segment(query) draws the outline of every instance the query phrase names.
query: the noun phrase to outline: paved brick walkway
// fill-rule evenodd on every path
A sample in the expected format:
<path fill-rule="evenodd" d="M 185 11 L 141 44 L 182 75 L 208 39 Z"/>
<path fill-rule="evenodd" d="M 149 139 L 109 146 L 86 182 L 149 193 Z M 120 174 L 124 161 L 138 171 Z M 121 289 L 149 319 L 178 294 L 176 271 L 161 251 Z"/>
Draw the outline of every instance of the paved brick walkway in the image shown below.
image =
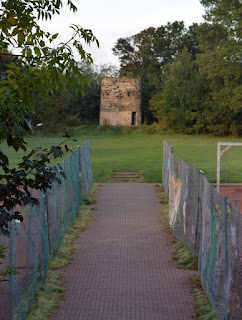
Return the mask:
<path fill-rule="evenodd" d="M 64 298 L 51 319 L 55 320 L 169 320 L 186 320 L 195 318 L 195 313 L 193 305 L 193 301 L 188 283 L 191 272 L 179 269 L 172 261 L 170 242 L 157 219 L 160 208 L 160 204 L 153 184 L 131 183 L 111 183 L 102 185 L 97 194 L 97 202 L 93 211 L 96 221 L 90 224 L 88 230 L 82 234 L 76 243 L 78 250 L 71 265 L 58 271 L 62 278 L 65 289 Z"/>

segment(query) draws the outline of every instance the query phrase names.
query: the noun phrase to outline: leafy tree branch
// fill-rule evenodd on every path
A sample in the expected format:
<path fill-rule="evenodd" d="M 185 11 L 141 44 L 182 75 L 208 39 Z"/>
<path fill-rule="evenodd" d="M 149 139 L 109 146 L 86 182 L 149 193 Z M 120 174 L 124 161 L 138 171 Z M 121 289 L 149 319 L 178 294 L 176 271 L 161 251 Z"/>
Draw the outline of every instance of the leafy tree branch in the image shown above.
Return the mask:
<path fill-rule="evenodd" d="M 11 167 L 10 159 L 0 150 L 0 234 L 9 235 L 8 223 L 12 219 L 22 220 L 23 218 L 17 207 L 29 204 L 34 205 L 39 201 L 31 195 L 31 188 L 47 191 L 54 181 L 60 183 L 59 175 L 65 175 L 60 165 L 52 165 L 50 160 L 61 156 L 69 150 L 65 139 L 62 145 L 52 146 L 50 150 L 41 149 L 28 151 L 25 139 L 26 134 L 32 135 L 35 131 L 31 121 L 35 112 L 35 104 L 36 98 L 47 99 L 58 90 L 63 91 L 66 87 L 73 88 L 74 93 L 88 81 L 74 56 L 73 50 L 77 49 L 81 60 L 92 63 L 92 56 L 84 50 L 82 43 L 100 45 L 91 30 L 77 25 L 70 26 L 73 30 L 73 34 L 67 42 L 53 46 L 54 42 L 58 41 L 59 34 L 41 30 L 39 20 L 50 20 L 54 14 L 59 14 L 63 5 L 63 1 L 57 0 L 15 0 L 13 1 L 1 1 L 0 14 L 0 73 L 1 77 L 0 86 L 0 142 L 6 141 L 7 145 L 17 151 L 21 149 L 27 152 L 15 169 Z M 66 0 L 70 11 L 75 12 L 77 8 L 72 1 Z"/>

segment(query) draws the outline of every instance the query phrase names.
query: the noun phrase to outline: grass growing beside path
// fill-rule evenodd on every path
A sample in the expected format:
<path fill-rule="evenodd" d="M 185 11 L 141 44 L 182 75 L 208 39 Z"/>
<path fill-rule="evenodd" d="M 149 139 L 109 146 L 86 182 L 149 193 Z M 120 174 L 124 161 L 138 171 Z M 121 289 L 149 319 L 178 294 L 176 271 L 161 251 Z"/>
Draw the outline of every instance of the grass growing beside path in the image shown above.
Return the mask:
<path fill-rule="evenodd" d="M 216 162 L 217 142 L 221 141 L 238 142 L 242 142 L 242 138 L 201 136 L 157 133 L 152 126 L 148 127 L 146 126 L 126 128 L 115 127 L 107 128 L 103 128 L 99 126 L 94 126 L 89 128 L 83 128 L 73 131 L 73 137 L 78 140 L 75 142 L 69 142 L 68 145 L 73 149 L 80 145 L 89 137 L 90 141 L 92 168 L 95 182 L 106 182 L 110 181 L 112 171 L 133 170 L 138 170 L 143 172 L 143 182 L 161 182 L 162 172 L 162 157 L 163 139 L 174 146 L 174 156 L 180 158 L 193 165 L 198 169 L 204 171 L 205 175 L 210 182 L 216 182 Z M 227 182 L 242 182 L 242 164 L 241 160 L 242 152 L 242 147 L 232 147 L 226 155 L 227 159 Z M 32 138 L 28 138 L 29 148 L 36 146 L 49 147 L 59 143 L 64 139 L 59 136 L 37 136 Z M 20 157 L 20 152 L 16 153 L 7 148 L 6 144 L 2 144 L 0 148 L 7 152 L 13 164 L 13 166 L 17 164 Z M 221 182 L 225 181 L 225 155 L 222 156 L 221 163 Z"/>
<path fill-rule="evenodd" d="M 36 300 L 32 308 L 32 310 L 28 316 L 26 320 L 47 320 L 49 315 L 51 315 L 51 311 L 57 306 L 58 302 L 63 296 L 63 289 L 61 288 L 61 284 L 60 277 L 53 272 L 48 272 L 48 276 L 47 281 L 43 288 L 40 290 L 36 298 Z"/>
<path fill-rule="evenodd" d="M 59 276 L 54 273 L 54 270 L 60 268 L 67 266 L 71 262 L 73 255 L 75 251 L 74 241 L 80 234 L 82 232 L 86 230 L 89 222 L 93 220 L 91 214 L 91 208 L 89 205 L 95 203 L 95 194 L 98 187 L 93 187 L 91 191 L 88 196 L 83 199 L 83 203 L 80 209 L 80 212 L 73 226 L 69 227 L 65 235 L 58 253 L 56 257 L 52 258 L 49 265 L 49 270 L 47 281 L 43 288 L 41 289 L 37 295 L 36 300 L 29 315 L 28 314 L 27 320 L 47 320 L 52 313 L 54 309 L 63 296 L 63 291 L 61 281 Z"/>
<path fill-rule="evenodd" d="M 164 192 L 162 187 L 158 186 L 156 187 L 157 193 L 161 203 L 163 204 L 162 207 L 160 216 L 158 218 L 163 224 L 166 232 L 170 235 L 170 239 L 172 243 L 173 247 L 174 260 L 176 261 L 180 269 L 181 268 L 195 270 L 197 270 L 197 255 L 196 255 L 191 252 L 186 248 L 185 244 L 179 241 L 172 235 L 172 231 L 169 225 L 169 205 L 168 200 L 166 200 Z"/>
<path fill-rule="evenodd" d="M 196 307 L 198 311 L 199 319 L 202 320 L 217 320 L 217 317 L 214 310 L 211 305 L 203 290 L 201 283 L 201 281 L 198 275 L 195 275 L 191 277 L 191 283 L 193 291 L 193 295 Z"/>
<path fill-rule="evenodd" d="M 170 238 L 170 240 L 173 246 L 173 250 L 174 258 L 179 268 L 189 269 L 193 270 L 197 270 L 198 257 L 191 252 L 186 248 L 185 244 L 177 240 L 172 234 L 171 229 L 169 225 L 169 205 L 168 201 L 165 197 L 165 194 L 162 187 L 158 186 L 157 185 L 156 190 L 161 203 L 163 204 L 161 209 L 161 213 L 158 218 L 162 223 L 164 227 Z M 196 309 L 200 320 L 216 320 L 217 318 L 215 312 L 202 288 L 200 279 L 198 275 L 194 275 L 190 278 L 191 282 L 192 292 Z"/>

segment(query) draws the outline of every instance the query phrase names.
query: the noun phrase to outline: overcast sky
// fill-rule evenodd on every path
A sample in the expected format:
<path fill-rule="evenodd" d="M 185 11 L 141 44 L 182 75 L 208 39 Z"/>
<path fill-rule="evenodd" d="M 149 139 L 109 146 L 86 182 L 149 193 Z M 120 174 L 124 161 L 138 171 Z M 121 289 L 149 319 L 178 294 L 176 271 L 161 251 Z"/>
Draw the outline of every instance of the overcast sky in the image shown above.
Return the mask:
<path fill-rule="evenodd" d="M 78 9 L 77 13 L 72 13 L 65 7 L 61 10 L 62 12 L 60 16 L 53 17 L 51 21 L 43 24 L 43 27 L 49 31 L 55 33 L 59 32 L 62 36 L 61 41 L 67 40 L 72 34 L 68 26 L 73 23 L 80 25 L 85 28 L 91 29 L 100 42 L 100 47 L 98 50 L 95 45 L 85 49 L 91 53 L 95 64 L 114 64 L 118 65 L 118 58 L 113 55 L 112 50 L 117 40 L 122 37 L 127 37 L 135 34 L 149 27 L 157 27 L 165 25 L 169 22 L 179 21 L 183 20 L 187 27 L 194 22 L 199 23 L 203 21 L 204 10 L 199 1 L 200 0 L 122 0 L 118 1 L 110 0 L 88 0 L 83 1 L 73 0 Z"/>

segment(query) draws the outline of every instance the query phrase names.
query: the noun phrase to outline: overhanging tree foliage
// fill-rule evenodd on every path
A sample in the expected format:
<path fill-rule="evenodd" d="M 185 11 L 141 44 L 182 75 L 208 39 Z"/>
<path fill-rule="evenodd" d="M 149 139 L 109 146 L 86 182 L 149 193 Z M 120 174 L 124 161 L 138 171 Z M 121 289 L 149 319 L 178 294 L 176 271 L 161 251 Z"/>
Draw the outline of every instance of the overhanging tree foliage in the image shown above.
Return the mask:
<path fill-rule="evenodd" d="M 0 142 L 6 139 L 7 145 L 17 151 L 21 149 L 27 151 L 26 142 L 24 138 L 24 134 L 33 134 L 34 130 L 30 120 L 34 112 L 34 97 L 47 97 L 57 90 L 67 87 L 72 87 L 75 93 L 80 86 L 84 85 L 87 81 L 73 55 L 73 48 L 77 49 L 82 60 L 92 61 L 91 55 L 83 50 L 82 41 L 88 44 L 95 42 L 98 46 L 98 42 L 91 30 L 75 25 L 70 26 L 74 35 L 65 43 L 57 43 L 54 48 L 53 43 L 58 41 L 58 33 L 52 34 L 41 29 L 39 25 L 40 20 L 49 20 L 55 14 L 59 14 L 62 7 L 63 1 L 57 0 L 16 0 L 12 1 L 1 1 L 0 14 L 0 54 L 1 58 L 0 107 Z M 57 174 L 65 174 L 60 166 L 51 166 L 51 159 L 61 156 L 65 150 L 69 150 L 64 141 L 62 145 L 52 146 L 50 150 L 32 150 L 25 155 L 17 168 L 11 168 L 10 159 L 0 150 L 0 233 L 5 235 L 9 234 L 8 224 L 11 219 L 22 220 L 21 212 L 15 209 L 17 205 L 35 204 L 39 201 L 31 196 L 30 188 L 36 188 L 44 191 L 51 187 L 53 181 L 59 181 Z M 66 0 L 67 4 L 72 12 L 78 11 L 71 0 Z M 9 53 L 10 48 L 13 53 Z"/>

